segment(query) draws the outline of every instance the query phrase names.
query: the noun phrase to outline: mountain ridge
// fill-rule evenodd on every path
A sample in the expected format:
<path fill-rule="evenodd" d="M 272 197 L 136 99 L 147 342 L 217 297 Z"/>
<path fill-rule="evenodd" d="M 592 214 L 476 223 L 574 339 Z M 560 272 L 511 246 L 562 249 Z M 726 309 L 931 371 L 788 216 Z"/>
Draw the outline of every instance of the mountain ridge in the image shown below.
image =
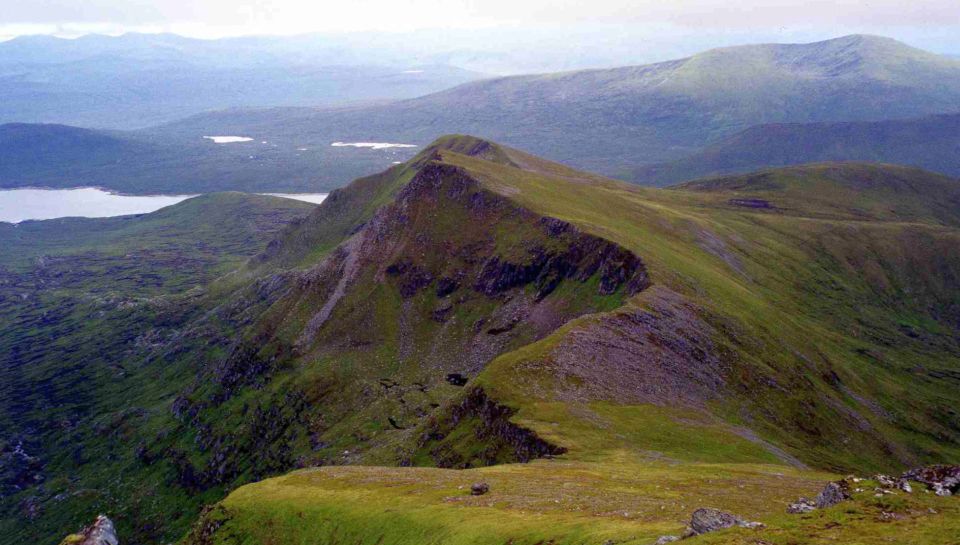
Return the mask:
<path fill-rule="evenodd" d="M 835 472 L 892 470 L 960 456 L 960 427 L 951 411 L 956 367 L 960 231 L 924 199 L 912 204 L 875 188 L 863 190 L 874 209 L 840 191 L 834 201 L 797 203 L 796 186 L 821 188 L 877 180 L 895 187 L 939 187 L 943 178 L 899 167 L 841 165 L 808 167 L 797 176 L 755 180 L 747 192 L 737 179 L 717 188 L 649 189 L 574 170 L 483 138 L 453 135 L 439 139 L 410 161 L 336 191 L 309 216 L 290 225 L 242 268 L 200 288 L 104 315 L 103 351 L 78 361 L 34 354 L 35 368 L 53 372 L 66 364 L 89 381 L 69 384 L 61 373 L 47 399 L 70 396 L 71 440 L 87 453 L 80 463 L 57 445 L 65 439 L 57 420 L 47 421 L 30 411 L 4 411 L 51 487 L 21 489 L 4 503 L 10 510 L 27 500 L 51 508 L 29 524 L 10 522 L 10 536 L 33 536 L 90 521 L 92 509 L 108 509 L 120 533 L 140 542 L 165 542 L 186 531 L 203 504 L 228 499 L 205 513 L 189 543 L 215 543 L 229 535 L 297 541 L 306 535 L 393 542 L 460 541 L 649 542 L 689 518 L 689 506 L 713 502 L 779 525 L 784 502 L 809 494 Z M 491 501 L 509 493 L 506 503 L 461 503 L 456 487 L 468 476 L 492 481 Z M 937 515 L 924 515 L 915 522 L 936 528 L 954 512 L 937 502 Z M 109 496 L 73 496 L 55 505 L 57 492 L 108 489 Z M 364 465 L 307 470 L 242 488 L 236 487 L 302 467 Z M 413 483 L 406 501 L 383 489 L 386 483 Z M 458 533 L 464 513 L 478 513 L 476 532 Z M 70 330 L 61 343 L 78 345 L 89 331 Z M 765 198 L 768 208 L 738 201 Z M 862 208 L 876 215 L 849 221 Z M 632 483 L 628 490 L 607 486 L 616 481 Z M 465 474 L 437 468 L 471 468 Z"/>

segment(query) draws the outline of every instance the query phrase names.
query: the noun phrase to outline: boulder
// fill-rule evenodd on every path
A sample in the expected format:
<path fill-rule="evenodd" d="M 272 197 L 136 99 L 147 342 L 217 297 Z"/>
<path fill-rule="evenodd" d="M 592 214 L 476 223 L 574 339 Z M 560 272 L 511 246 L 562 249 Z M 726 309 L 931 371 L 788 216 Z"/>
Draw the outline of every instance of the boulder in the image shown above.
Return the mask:
<path fill-rule="evenodd" d="M 471 494 L 476 496 L 483 495 L 489 492 L 489 484 L 481 482 L 479 483 L 475 483 L 471 485 Z"/>
<path fill-rule="evenodd" d="M 679 536 L 665 535 L 658 538 L 654 545 L 666 545 L 667 543 L 671 543 L 679 540 Z"/>
<path fill-rule="evenodd" d="M 896 486 L 896 480 L 889 476 L 882 474 L 877 474 L 874 478 L 878 483 L 881 487 L 888 488 L 892 488 Z"/>
<path fill-rule="evenodd" d="M 103 515 L 99 515 L 92 525 L 85 528 L 79 533 L 71 535 L 64 539 L 60 545 L 118 545 L 119 541 L 112 521 L 107 517 Z"/>
<path fill-rule="evenodd" d="M 828 483 L 824 489 L 819 493 L 815 501 L 815 506 L 821 509 L 835 505 L 850 498 L 849 485 L 846 480 L 842 480 Z"/>
<path fill-rule="evenodd" d="M 802 514 L 811 512 L 816 509 L 816 505 L 813 501 L 806 498 L 800 498 L 797 502 L 791 503 L 787 508 L 786 512 L 789 514 Z"/>
<path fill-rule="evenodd" d="M 730 528 L 736 526 L 755 529 L 763 528 L 764 524 L 757 522 L 748 522 L 733 514 L 715 509 L 709 508 L 702 508 L 697 510 L 693 513 L 689 527 L 688 534 L 692 536 L 698 535 L 722 529 Z"/>
<path fill-rule="evenodd" d="M 900 479 L 919 482 L 926 485 L 938 495 L 943 496 L 950 496 L 954 494 L 960 493 L 960 465 L 935 465 L 915 469 L 905 472 Z"/>

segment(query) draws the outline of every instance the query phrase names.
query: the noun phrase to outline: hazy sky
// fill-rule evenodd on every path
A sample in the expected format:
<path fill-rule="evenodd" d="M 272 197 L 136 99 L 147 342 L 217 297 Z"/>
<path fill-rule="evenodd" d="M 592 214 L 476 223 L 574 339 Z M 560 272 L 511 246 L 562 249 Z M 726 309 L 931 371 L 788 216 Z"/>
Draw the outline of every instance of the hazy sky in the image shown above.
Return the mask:
<path fill-rule="evenodd" d="M 957 0 L 495 0 L 211 0 L 0 0 L 0 37 L 38 33 L 72 36 L 89 32 L 118 33 L 127 31 L 172 32 L 199 37 L 251 34 L 289 34 L 319 31 L 407 31 L 425 28 L 456 28 L 502 26 L 597 24 L 637 25 L 646 28 L 661 26 L 675 32 L 728 32 L 765 35 L 778 31 L 797 33 L 813 29 L 825 33 L 875 32 L 903 38 L 936 36 L 939 44 L 960 31 L 960 8 Z"/>

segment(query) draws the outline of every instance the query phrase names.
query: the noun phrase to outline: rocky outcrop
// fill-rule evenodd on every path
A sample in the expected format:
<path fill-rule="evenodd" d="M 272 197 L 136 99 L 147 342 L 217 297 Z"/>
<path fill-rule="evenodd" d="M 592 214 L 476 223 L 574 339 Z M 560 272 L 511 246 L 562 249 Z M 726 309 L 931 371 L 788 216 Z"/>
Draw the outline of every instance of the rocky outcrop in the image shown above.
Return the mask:
<path fill-rule="evenodd" d="M 731 513 L 712 508 L 700 508 L 693 513 L 689 524 L 685 532 L 680 536 L 665 535 L 658 538 L 654 545 L 662 545 L 716 531 L 736 527 L 755 529 L 761 529 L 766 526 L 759 522 L 751 522 Z"/>
<path fill-rule="evenodd" d="M 789 514 L 802 514 L 809 513 L 816 510 L 816 504 L 814 501 L 801 497 L 796 502 L 790 503 L 785 511 Z"/>
<path fill-rule="evenodd" d="M 461 402 L 451 407 L 442 417 L 430 420 L 420 439 L 420 448 L 426 450 L 438 467 L 465 468 L 507 462 L 528 462 L 537 458 L 562 454 L 567 450 L 543 440 L 532 431 L 521 427 L 509 421 L 515 410 L 491 400 L 482 388 L 477 387 L 470 390 Z M 463 434 L 457 433 L 459 440 L 455 444 L 445 440 L 462 426 L 471 428 L 475 449 L 463 444 Z"/>
<path fill-rule="evenodd" d="M 801 497 L 796 502 L 790 503 L 785 511 L 789 514 L 803 514 L 835 505 L 847 500 L 851 498 L 851 485 L 847 478 L 840 480 L 828 483 L 818 494 L 814 500 Z"/>
<path fill-rule="evenodd" d="M 960 493 L 960 465 L 934 465 L 925 467 L 912 469 L 904 473 L 900 478 L 904 480 L 919 482 L 924 484 L 938 495 L 943 496 L 949 496 Z"/>
<path fill-rule="evenodd" d="M 625 295 L 631 295 L 649 286 L 649 280 L 643 264 L 634 254 L 615 244 L 597 237 L 581 233 L 571 225 L 551 218 L 543 218 L 540 223 L 546 228 L 549 236 L 556 237 L 566 233 L 572 239 L 563 251 L 549 251 L 541 247 L 532 247 L 523 262 L 513 262 L 495 255 L 485 262 L 474 285 L 475 290 L 492 297 L 511 289 L 532 284 L 536 287 L 536 300 L 541 300 L 555 290 L 564 279 L 573 279 L 580 282 L 585 282 L 596 274 L 600 276 L 598 294 L 603 295 L 613 295 L 620 287 L 625 287 Z"/>
<path fill-rule="evenodd" d="M 112 521 L 107 517 L 103 515 L 99 515 L 93 524 L 85 528 L 81 532 L 66 537 L 61 543 L 61 545 L 118 545 L 119 541 Z"/>
<path fill-rule="evenodd" d="M 11 495 L 44 481 L 43 464 L 38 457 L 30 455 L 26 450 L 22 441 L 17 441 L 2 444 L 0 448 L 0 496 Z"/>
<path fill-rule="evenodd" d="M 815 499 L 815 506 L 819 509 L 830 507 L 850 498 L 850 484 L 845 480 L 828 483 Z"/>
<path fill-rule="evenodd" d="M 688 534 L 699 535 L 736 526 L 748 528 L 760 528 L 764 526 L 760 523 L 747 521 L 733 514 L 716 509 L 710 508 L 702 508 L 697 510 L 693 513 L 689 527 Z"/>
<path fill-rule="evenodd" d="M 702 310 L 683 296 L 663 286 L 652 286 L 643 296 L 644 308 L 628 306 L 578 324 L 564 335 L 546 357 L 517 364 L 520 369 L 527 365 L 537 370 L 536 377 L 553 377 L 549 390 L 553 399 L 575 403 L 606 400 L 622 403 L 646 403 L 658 405 L 700 407 L 719 397 L 727 382 L 728 365 L 722 358 L 724 351 L 714 342 L 720 332 L 701 317 Z"/>

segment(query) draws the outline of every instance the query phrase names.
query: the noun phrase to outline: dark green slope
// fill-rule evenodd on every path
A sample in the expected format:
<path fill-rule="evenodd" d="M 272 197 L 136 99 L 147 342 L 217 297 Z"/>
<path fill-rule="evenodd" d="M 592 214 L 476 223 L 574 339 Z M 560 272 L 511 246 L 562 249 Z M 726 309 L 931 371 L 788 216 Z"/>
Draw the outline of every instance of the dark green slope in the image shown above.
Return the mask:
<path fill-rule="evenodd" d="M 234 193 L 199 196 L 150 214 L 100 219 L 77 218 L 0 225 L 0 438 L 0 493 L 3 511 L 0 534 L 4 543 L 54 541 L 58 526 L 76 524 L 77 506 L 110 506 L 112 461 L 120 453 L 129 453 L 129 445 L 116 444 L 119 424 L 129 415 L 138 413 L 156 392 L 185 378 L 174 378 L 158 368 L 147 382 L 127 383 L 125 379 L 136 372 L 140 354 L 178 334 L 176 327 L 198 307 L 192 302 L 203 285 L 233 269 L 262 248 L 287 223 L 310 212 L 314 205 L 288 199 Z M 105 471 L 102 490 L 89 495 L 84 485 L 99 469 Z"/>
<path fill-rule="evenodd" d="M 909 165 L 956 177 L 960 174 L 960 116 L 953 114 L 910 119 L 864 122 L 772 124 L 756 126 L 721 140 L 694 154 L 676 161 L 636 168 L 627 179 L 648 185 L 667 185 L 705 176 L 747 172 L 763 168 L 827 161 L 865 161 Z"/>
<path fill-rule="evenodd" d="M 307 217 L 284 228 L 264 250 L 234 273 L 197 290 L 107 311 L 60 343 L 81 348 L 79 361 L 67 347 L 33 354 L 47 374 L 24 374 L 19 384 L 51 384 L 59 409 L 47 417 L 12 406 L 9 423 L 31 438 L 44 481 L 5 499 L 4 534 L 19 539 L 65 534 L 101 510 L 111 514 L 130 541 L 163 543 L 182 535 L 202 507 L 244 484 L 302 467 L 351 465 L 485 467 L 462 475 L 435 469 L 334 468 L 309 471 L 239 489 L 203 522 L 232 521 L 213 541 L 298 543 L 306 539 L 344 539 L 362 543 L 649 542 L 689 517 L 689 507 L 717 501 L 748 516 L 771 517 L 788 497 L 807 493 L 829 475 L 803 467 L 843 471 L 893 470 L 924 462 L 958 460 L 960 427 L 953 410 L 960 348 L 956 343 L 960 237 L 949 201 L 955 193 L 953 181 L 920 171 L 885 166 L 827 165 L 757 174 L 756 180 L 715 180 L 672 190 L 646 189 L 587 174 L 481 139 L 453 135 L 439 140 L 408 162 L 339 190 Z M 460 503 L 464 479 L 490 479 L 510 497 Z M 524 465 L 506 464 L 547 456 L 560 458 Z M 463 529 L 464 515 L 477 524 Z"/>

